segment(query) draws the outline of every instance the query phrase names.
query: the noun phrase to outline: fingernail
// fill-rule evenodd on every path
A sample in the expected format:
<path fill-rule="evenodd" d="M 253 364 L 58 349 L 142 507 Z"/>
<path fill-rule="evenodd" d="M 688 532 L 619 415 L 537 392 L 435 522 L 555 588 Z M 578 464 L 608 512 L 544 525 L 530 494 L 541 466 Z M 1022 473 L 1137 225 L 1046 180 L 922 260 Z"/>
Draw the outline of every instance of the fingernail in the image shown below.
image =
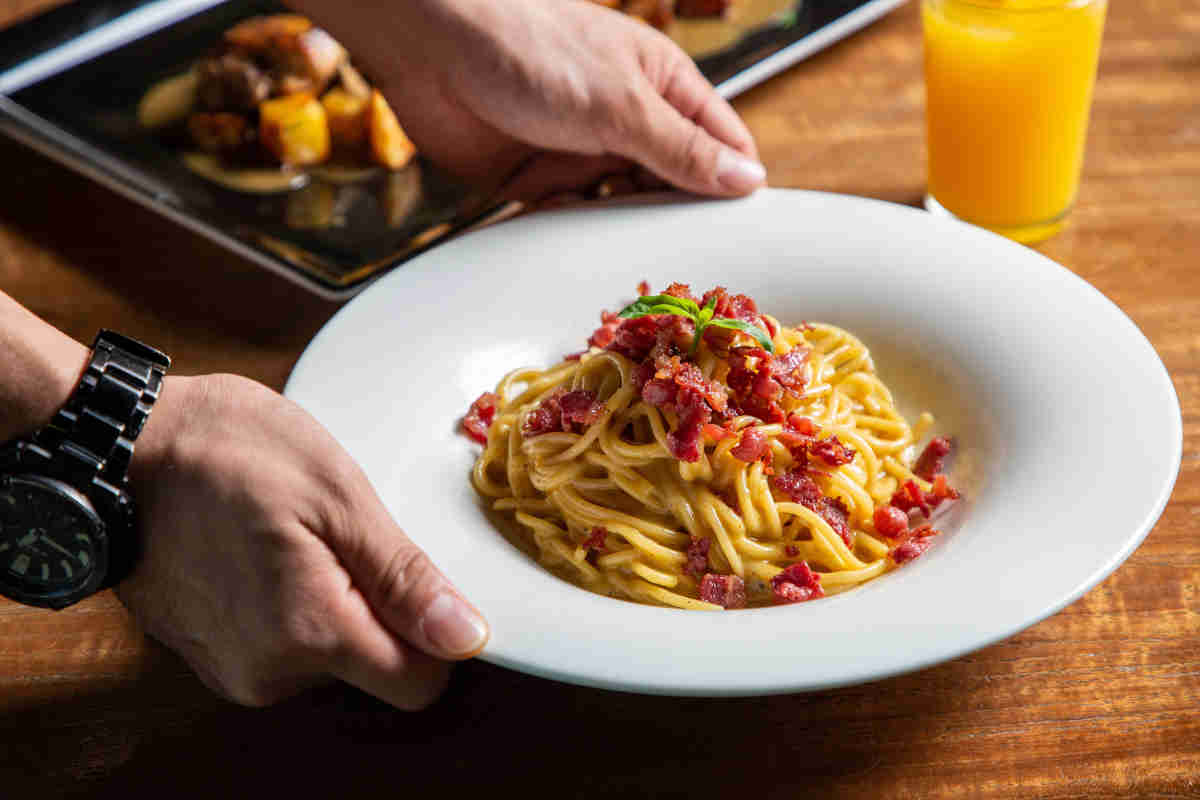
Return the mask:
<path fill-rule="evenodd" d="M 436 597 L 426 611 L 423 622 L 423 628 L 426 635 L 434 645 L 449 655 L 461 655 L 474 652 L 484 645 L 487 638 L 487 627 L 481 618 L 463 602 L 449 592 L 443 592 Z"/>
<path fill-rule="evenodd" d="M 766 176 L 766 170 L 762 164 L 746 157 L 731 149 L 724 148 L 719 151 L 717 163 L 717 180 L 723 188 L 729 191 L 740 193 L 747 193 L 764 184 Z"/>

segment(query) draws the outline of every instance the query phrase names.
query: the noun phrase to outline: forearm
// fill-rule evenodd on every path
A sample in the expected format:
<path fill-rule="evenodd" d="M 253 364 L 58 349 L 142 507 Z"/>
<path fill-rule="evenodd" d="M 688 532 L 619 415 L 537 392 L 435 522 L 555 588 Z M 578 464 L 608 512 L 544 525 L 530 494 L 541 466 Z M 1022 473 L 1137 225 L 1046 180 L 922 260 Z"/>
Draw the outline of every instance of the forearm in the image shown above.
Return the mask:
<path fill-rule="evenodd" d="M 63 404 L 80 378 L 88 358 L 87 348 L 31 313 L 6 294 L 0 291 L 0 443 L 28 433 L 46 424 Z"/>

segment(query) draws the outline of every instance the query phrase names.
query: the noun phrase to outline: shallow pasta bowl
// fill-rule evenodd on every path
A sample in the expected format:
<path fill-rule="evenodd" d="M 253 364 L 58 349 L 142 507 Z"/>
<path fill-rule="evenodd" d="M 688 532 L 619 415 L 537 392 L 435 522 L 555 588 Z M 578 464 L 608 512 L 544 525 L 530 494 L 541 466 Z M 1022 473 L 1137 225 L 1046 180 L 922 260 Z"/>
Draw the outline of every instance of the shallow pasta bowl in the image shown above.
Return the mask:
<path fill-rule="evenodd" d="M 803 691 L 873 680 L 937 663 L 1005 638 L 1063 608 L 1112 572 L 1143 540 L 1163 510 L 1179 468 L 1182 442 L 1179 406 L 1170 378 L 1148 341 L 1121 311 L 1090 285 L 1037 253 L 970 226 L 883 202 L 811 192 L 764 190 L 742 201 L 652 203 L 543 213 L 477 232 L 426 254 L 376 283 L 339 312 L 314 339 L 293 372 L 285 392 L 325 424 L 365 469 L 397 520 L 489 619 L 494 633 L 481 658 L 517 670 L 586 685 L 649 693 L 724 696 Z M 923 557 L 848 593 L 797 605 L 714 613 L 657 608 L 594 595 L 550 575 L 500 535 L 468 481 L 478 447 L 459 432 L 459 421 L 472 400 L 515 366 L 546 366 L 583 347 L 602 309 L 619 309 L 643 278 L 657 289 L 678 280 L 702 291 L 718 284 L 748 294 L 784 324 L 816 319 L 847 328 L 865 341 L 903 413 L 933 412 L 936 432 L 954 435 L 960 448 L 951 475 L 965 496 L 938 524 L 945 534 Z"/>

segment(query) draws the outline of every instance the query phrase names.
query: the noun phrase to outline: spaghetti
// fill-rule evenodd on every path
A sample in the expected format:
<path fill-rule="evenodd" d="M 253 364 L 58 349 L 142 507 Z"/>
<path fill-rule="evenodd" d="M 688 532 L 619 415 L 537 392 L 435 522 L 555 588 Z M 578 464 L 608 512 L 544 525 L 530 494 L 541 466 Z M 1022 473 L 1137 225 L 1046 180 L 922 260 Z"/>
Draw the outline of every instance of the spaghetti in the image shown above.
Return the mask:
<path fill-rule="evenodd" d="M 911 426 L 898 411 L 863 342 L 836 326 L 816 323 L 787 328 L 758 310 L 752 299 L 716 288 L 697 301 L 685 285 L 674 284 L 662 295 L 644 298 L 619 316 L 606 312 L 587 349 L 548 369 L 517 369 L 475 402 L 463 422 L 465 431 L 484 445 L 471 473 L 474 487 L 498 511 L 512 515 L 535 546 L 541 563 L 562 577 L 597 593 L 656 605 L 713 610 L 808 600 L 854 588 L 925 552 L 937 531 L 921 521 L 943 502 L 959 497 L 942 472 L 951 443 L 936 437 L 915 460 L 915 446 L 933 423 L 926 412 Z"/>

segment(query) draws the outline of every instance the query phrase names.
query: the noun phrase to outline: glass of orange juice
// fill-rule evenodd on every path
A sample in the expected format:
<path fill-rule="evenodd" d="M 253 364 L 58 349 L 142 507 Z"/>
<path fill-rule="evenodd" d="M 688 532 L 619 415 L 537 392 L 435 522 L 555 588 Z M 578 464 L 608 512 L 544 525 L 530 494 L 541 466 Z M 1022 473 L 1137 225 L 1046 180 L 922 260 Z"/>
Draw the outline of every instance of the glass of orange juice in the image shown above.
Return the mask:
<path fill-rule="evenodd" d="M 928 176 L 927 209 L 943 212 L 1025 243 L 1039 241 L 1062 229 L 1077 192 L 1107 0 L 922 0 L 927 110 Z"/>

